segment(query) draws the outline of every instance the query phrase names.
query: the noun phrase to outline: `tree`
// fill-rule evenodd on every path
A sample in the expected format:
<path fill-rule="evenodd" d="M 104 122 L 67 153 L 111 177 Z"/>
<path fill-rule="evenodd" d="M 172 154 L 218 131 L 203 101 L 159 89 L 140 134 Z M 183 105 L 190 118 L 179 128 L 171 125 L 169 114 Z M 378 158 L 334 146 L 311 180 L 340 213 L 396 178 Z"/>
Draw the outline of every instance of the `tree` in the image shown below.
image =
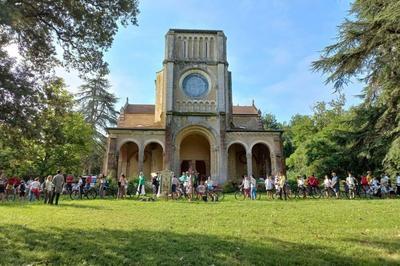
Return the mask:
<path fill-rule="evenodd" d="M 107 79 L 101 74 L 95 78 L 87 79 L 85 84 L 80 87 L 80 92 L 76 95 L 79 106 L 79 110 L 83 115 L 87 123 L 91 126 L 94 133 L 93 137 L 94 145 L 91 153 L 87 160 L 87 169 L 88 173 L 100 171 L 102 159 L 105 151 L 105 145 L 106 139 L 104 135 L 106 128 L 113 125 L 116 125 L 118 112 L 115 109 L 115 105 L 118 99 L 113 93 L 109 92 L 110 85 Z"/>
<path fill-rule="evenodd" d="M 19 176 L 34 175 L 44 176 L 53 173 L 60 168 L 69 173 L 80 173 L 85 159 L 91 151 L 93 144 L 92 136 L 93 132 L 91 126 L 85 122 L 83 116 L 78 112 L 74 111 L 73 105 L 74 103 L 72 95 L 65 89 L 65 85 L 61 79 L 56 79 L 51 82 L 44 85 L 44 92 L 45 96 L 40 103 L 43 109 L 38 115 L 37 122 L 41 124 L 40 128 L 36 131 L 36 137 L 33 138 L 18 134 L 18 129 L 9 128 L 8 134 L 0 139 L 0 169 L 5 169 L 6 173 Z M 4 129 L 4 125 L 0 124 L 0 129 Z M 13 137 L 19 139 L 16 141 L 12 141 Z"/>
<path fill-rule="evenodd" d="M 1 98 L 0 123 L 13 127 L 19 126 L 24 132 L 29 129 L 37 111 L 42 108 L 39 104 L 43 95 L 43 85 L 52 78 L 54 67 L 59 66 L 76 69 L 83 75 L 107 71 L 107 65 L 103 59 L 104 52 L 110 48 L 119 25 L 137 24 L 138 4 L 137 0 L 116 0 L 112 1 L 90 0 L 78 0 L 72 1 L 66 0 L 56 1 L 34 0 L 6 0 L 0 2 L 0 94 Z M 22 62 L 17 66 L 5 50 L 11 44 L 16 45 Z M 61 58 L 57 56 L 57 50 L 61 52 Z M 20 103 L 24 104 L 19 107 Z"/>
<path fill-rule="evenodd" d="M 398 145 L 400 136 L 400 23 L 400 1 L 386 0 L 355 0 L 350 11 L 350 17 L 339 28 L 338 42 L 325 48 L 321 58 L 313 63 L 314 70 L 328 74 L 327 83 L 333 83 L 335 89 L 339 90 L 353 79 L 357 78 L 366 83 L 363 92 L 363 103 L 353 110 L 354 116 L 351 122 L 354 130 L 348 134 L 352 144 L 352 149 L 357 152 L 359 161 L 369 160 L 371 167 L 378 168 L 383 163 L 386 170 L 393 172 L 400 169 L 395 159 L 400 157 Z"/>
<path fill-rule="evenodd" d="M 282 124 L 279 123 L 276 118 L 274 114 L 268 113 L 266 113 L 262 118 L 264 129 L 282 129 Z"/>

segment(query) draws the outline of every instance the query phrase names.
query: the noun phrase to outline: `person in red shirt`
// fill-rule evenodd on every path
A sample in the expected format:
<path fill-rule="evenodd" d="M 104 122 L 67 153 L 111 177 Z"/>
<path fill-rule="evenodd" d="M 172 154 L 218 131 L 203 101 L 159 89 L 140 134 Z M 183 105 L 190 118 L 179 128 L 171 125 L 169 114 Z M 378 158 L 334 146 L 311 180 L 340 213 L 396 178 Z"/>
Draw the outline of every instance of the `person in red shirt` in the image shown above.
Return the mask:
<path fill-rule="evenodd" d="M 71 192 L 72 190 L 72 184 L 74 180 L 74 177 L 72 175 L 68 175 L 66 178 L 66 187 L 68 192 Z"/>
<path fill-rule="evenodd" d="M 308 178 L 308 185 L 311 187 L 317 187 L 319 185 L 319 181 L 318 180 L 315 176 L 314 174 L 309 177 Z"/>
<path fill-rule="evenodd" d="M 86 189 L 89 189 L 90 187 L 90 185 L 92 181 L 92 176 L 88 176 L 86 179 Z"/>
<path fill-rule="evenodd" d="M 360 182 L 362 187 L 364 191 L 368 191 L 369 187 L 369 184 L 367 176 L 363 176 L 362 175 L 361 180 Z"/>

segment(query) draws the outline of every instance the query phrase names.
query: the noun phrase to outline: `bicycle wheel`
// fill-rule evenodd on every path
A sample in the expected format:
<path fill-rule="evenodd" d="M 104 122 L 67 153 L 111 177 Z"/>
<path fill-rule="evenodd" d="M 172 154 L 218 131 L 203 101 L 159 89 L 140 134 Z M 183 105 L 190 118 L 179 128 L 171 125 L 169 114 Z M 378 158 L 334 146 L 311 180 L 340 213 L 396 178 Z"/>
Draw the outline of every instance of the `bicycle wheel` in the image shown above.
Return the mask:
<path fill-rule="evenodd" d="M 224 198 L 224 193 L 222 191 L 218 191 L 216 192 L 218 199 L 218 201 L 222 201 Z M 261 197 L 261 194 L 260 195 Z"/>
<path fill-rule="evenodd" d="M 75 190 L 76 191 L 72 191 L 71 195 L 70 193 L 70 197 L 72 200 L 76 200 L 80 199 L 80 192 Z"/>
<path fill-rule="evenodd" d="M 321 197 L 321 192 L 319 188 L 313 188 L 312 191 L 312 197 L 315 199 L 317 199 Z"/>
<path fill-rule="evenodd" d="M 6 195 L 7 202 L 8 201 L 15 201 L 16 197 L 14 193 L 10 193 Z"/>
<path fill-rule="evenodd" d="M 245 196 L 243 192 L 242 191 L 238 191 L 236 192 L 235 193 L 235 199 L 238 200 L 244 200 L 245 198 Z"/>
<path fill-rule="evenodd" d="M 86 194 L 87 199 L 95 199 L 97 196 L 97 192 L 96 190 L 92 188 L 93 189 L 89 189 Z"/>

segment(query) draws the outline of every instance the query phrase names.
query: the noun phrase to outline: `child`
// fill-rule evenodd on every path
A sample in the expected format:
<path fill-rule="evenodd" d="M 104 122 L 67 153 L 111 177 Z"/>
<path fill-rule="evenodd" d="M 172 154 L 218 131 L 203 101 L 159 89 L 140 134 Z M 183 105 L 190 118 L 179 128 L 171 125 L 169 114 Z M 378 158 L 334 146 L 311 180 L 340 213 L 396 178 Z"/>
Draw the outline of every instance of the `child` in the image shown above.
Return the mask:
<path fill-rule="evenodd" d="M 207 201 L 207 198 L 205 194 L 206 194 L 206 185 L 205 187 L 203 180 L 202 182 L 201 180 L 200 185 L 197 186 L 196 190 L 198 194 L 198 197 L 204 200 L 205 201 Z"/>

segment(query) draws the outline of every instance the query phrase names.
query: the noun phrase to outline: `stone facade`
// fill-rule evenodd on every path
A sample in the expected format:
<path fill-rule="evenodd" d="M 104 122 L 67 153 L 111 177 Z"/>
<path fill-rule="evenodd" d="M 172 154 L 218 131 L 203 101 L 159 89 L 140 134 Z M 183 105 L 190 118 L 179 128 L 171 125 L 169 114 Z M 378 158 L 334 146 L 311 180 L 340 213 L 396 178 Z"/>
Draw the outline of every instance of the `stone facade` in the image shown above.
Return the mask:
<path fill-rule="evenodd" d="M 124 173 L 129 177 L 133 177 L 143 170 L 147 176 L 152 172 L 168 169 L 178 174 L 183 171 L 192 170 L 197 171 L 203 178 L 210 176 L 222 183 L 230 179 L 235 179 L 244 174 L 262 176 L 284 171 L 284 161 L 282 153 L 281 131 L 264 130 L 261 121 L 261 113 L 253 103 L 248 106 L 232 106 L 232 97 L 231 74 L 228 70 L 228 63 L 226 57 L 226 37 L 222 31 L 212 30 L 191 30 L 171 29 L 166 35 L 165 57 L 162 70 L 156 73 L 156 101 L 154 105 L 127 104 L 122 108 L 117 127 L 108 129 L 109 141 L 104 168 L 104 173 L 118 175 Z"/>

